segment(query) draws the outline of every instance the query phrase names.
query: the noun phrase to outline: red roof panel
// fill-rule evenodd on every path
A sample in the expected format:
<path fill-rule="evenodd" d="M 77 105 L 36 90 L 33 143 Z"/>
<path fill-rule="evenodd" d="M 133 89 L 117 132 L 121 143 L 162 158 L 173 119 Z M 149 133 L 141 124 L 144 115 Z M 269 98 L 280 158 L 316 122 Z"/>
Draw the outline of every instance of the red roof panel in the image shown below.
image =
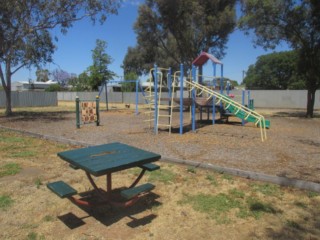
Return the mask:
<path fill-rule="evenodd" d="M 213 62 L 217 64 L 221 64 L 222 66 L 222 62 L 220 62 L 217 58 L 212 55 L 205 52 L 203 52 L 191 63 L 196 66 L 201 66 L 205 64 L 209 59 Z"/>

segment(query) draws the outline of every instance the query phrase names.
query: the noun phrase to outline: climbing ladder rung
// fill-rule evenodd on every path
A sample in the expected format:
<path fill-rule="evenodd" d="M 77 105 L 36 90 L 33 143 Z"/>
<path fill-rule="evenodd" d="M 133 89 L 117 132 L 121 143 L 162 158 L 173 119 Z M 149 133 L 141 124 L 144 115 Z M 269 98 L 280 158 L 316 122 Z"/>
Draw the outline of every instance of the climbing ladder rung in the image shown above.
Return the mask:
<path fill-rule="evenodd" d="M 169 124 L 162 124 L 158 123 L 158 126 L 162 126 L 171 127 L 171 125 Z"/>
<path fill-rule="evenodd" d="M 151 122 L 155 120 L 156 119 L 146 119 L 148 120 L 144 120 L 144 122 Z"/>
<path fill-rule="evenodd" d="M 166 110 L 170 108 L 170 106 L 158 106 L 159 109 L 165 109 Z"/>

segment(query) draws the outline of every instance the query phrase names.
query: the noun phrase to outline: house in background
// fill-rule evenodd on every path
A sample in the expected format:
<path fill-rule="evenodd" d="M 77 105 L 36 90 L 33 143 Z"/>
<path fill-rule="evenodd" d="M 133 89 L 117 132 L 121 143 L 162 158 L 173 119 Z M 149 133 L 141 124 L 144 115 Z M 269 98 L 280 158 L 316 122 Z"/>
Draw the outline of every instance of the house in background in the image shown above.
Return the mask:
<path fill-rule="evenodd" d="M 34 82 L 22 81 L 12 82 L 11 89 L 11 91 L 43 91 L 49 87 L 50 86 L 55 84 L 59 84 L 56 81 L 50 80 L 46 82 Z"/>

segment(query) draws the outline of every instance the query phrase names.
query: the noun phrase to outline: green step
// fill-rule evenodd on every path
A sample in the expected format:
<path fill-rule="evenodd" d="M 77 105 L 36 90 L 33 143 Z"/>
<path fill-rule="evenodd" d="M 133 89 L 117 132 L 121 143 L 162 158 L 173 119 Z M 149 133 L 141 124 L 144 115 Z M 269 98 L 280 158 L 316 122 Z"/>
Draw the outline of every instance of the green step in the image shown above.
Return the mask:
<path fill-rule="evenodd" d="M 65 198 L 70 197 L 77 194 L 77 191 L 73 188 L 63 181 L 58 181 L 56 182 L 48 183 L 47 186 L 49 189 L 61 198 Z"/>
<path fill-rule="evenodd" d="M 137 186 L 138 187 L 129 188 L 121 191 L 121 196 L 122 196 L 127 199 L 130 199 L 142 193 L 150 191 L 156 187 L 153 184 L 149 183 L 145 183 L 145 184 Z"/>

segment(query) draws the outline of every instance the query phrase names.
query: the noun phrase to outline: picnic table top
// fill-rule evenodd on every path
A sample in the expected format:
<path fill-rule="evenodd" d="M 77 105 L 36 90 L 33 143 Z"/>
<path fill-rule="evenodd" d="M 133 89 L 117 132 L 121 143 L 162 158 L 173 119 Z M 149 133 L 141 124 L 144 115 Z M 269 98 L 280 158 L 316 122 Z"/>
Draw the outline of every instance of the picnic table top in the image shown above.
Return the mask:
<path fill-rule="evenodd" d="M 114 142 L 116 143 L 105 144 L 96 146 L 77 149 L 61 152 L 57 154 L 60 158 L 68 162 L 74 166 L 79 168 L 95 176 L 99 176 L 114 172 L 123 170 L 149 163 L 159 160 L 161 157 L 161 155 L 157 154 L 134 147 L 122 143 Z"/>

